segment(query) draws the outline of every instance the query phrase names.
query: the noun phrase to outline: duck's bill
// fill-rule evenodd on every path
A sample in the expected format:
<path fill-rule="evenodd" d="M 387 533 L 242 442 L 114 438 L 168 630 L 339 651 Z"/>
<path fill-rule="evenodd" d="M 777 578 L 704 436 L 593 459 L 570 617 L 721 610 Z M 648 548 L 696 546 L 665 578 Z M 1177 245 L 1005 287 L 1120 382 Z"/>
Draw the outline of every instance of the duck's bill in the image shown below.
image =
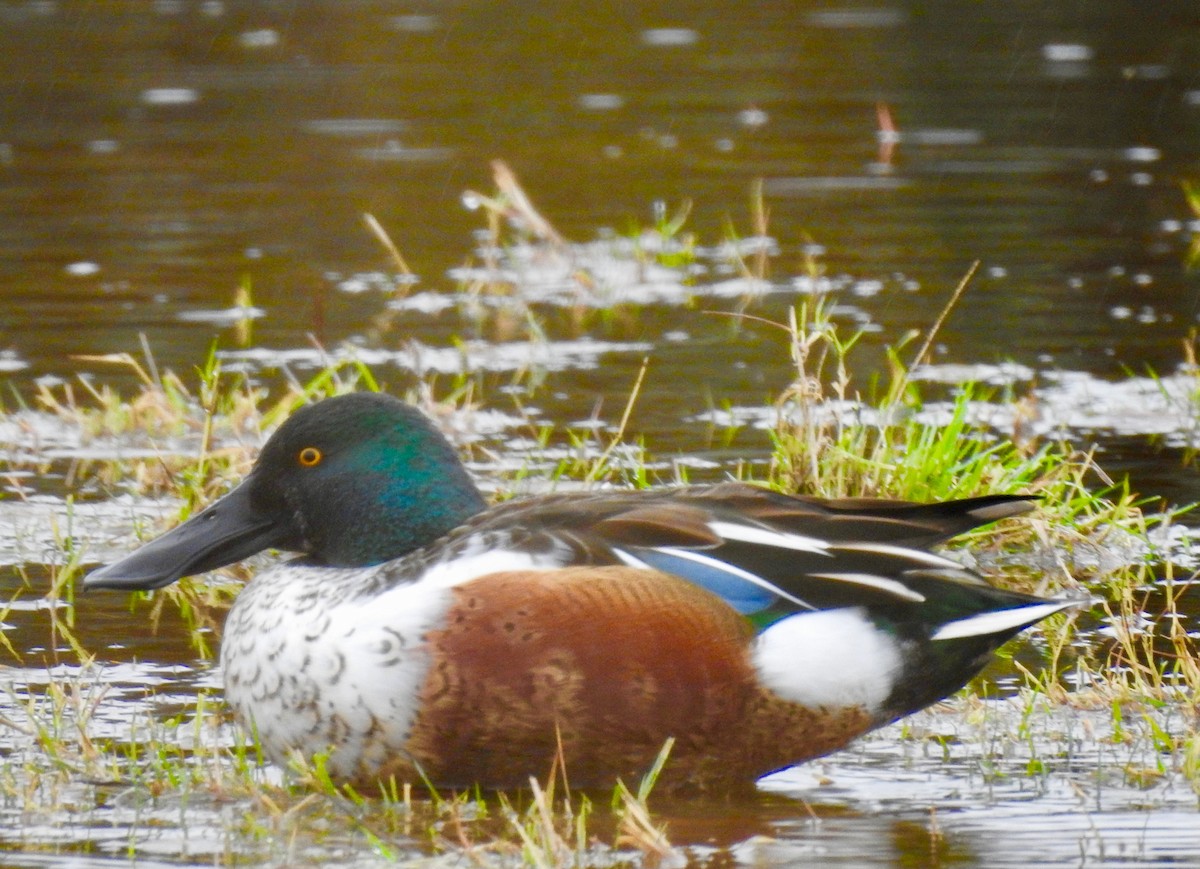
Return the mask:
<path fill-rule="evenodd" d="M 289 535 L 276 518 L 254 507 L 246 480 L 224 497 L 170 531 L 146 544 L 125 558 L 90 573 L 83 580 L 84 589 L 150 590 L 164 587 L 183 577 L 215 569 L 242 559 L 268 548 L 286 544 Z"/>

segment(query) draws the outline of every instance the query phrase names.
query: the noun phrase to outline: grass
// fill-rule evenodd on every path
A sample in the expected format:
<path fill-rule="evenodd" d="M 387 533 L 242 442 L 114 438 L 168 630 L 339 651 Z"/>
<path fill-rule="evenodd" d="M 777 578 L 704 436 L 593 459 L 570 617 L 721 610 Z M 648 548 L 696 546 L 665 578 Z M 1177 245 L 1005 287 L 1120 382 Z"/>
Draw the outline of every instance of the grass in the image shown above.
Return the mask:
<path fill-rule="evenodd" d="M 888 348 L 889 370 L 887 380 L 864 395 L 855 388 L 848 363 L 860 335 L 843 337 L 823 303 L 797 308 L 787 326 L 796 377 L 777 403 L 778 423 L 773 433 L 775 449 L 770 481 L 775 487 L 827 497 L 880 497 L 922 501 L 958 498 L 985 493 L 1027 493 L 1041 498 L 1039 515 L 1047 524 L 1035 530 L 1047 541 L 1065 551 L 1075 541 L 1094 538 L 1105 530 L 1145 537 L 1146 519 L 1126 485 L 1111 482 L 1092 456 L 1065 442 L 1038 443 L 1007 437 L 973 420 L 972 410 L 978 402 L 994 398 L 974 383 L 958 384 L 949 410 L 935 424 L 920 418 L 925 403 L 913 375 L 924 352 L 917 352 L 915 365 L 902 361 L 905 344 Z"/>
<path fill-rule="evenodd" d="M 646 799 L 667 752 L 636 791 L 618 787 L 601 823 L 589 824 L 595 810 L 586 794 L 558 793 L 554 774 L 543 784 L 532 778 L 528 791 L 511 795 L 457 794 L 416 796 L 410 786 L 368 799 L 332 783 L 318 758 L 309 763 L 297 761 L 287 785 L 270 782 L 252 745 L 230 735 L 219 704 L 201 694 L 194 708 L 180 717 L 137 716 L 130 722 L 133 740 L 96 737 L 94 719 L 106 702 L 106 689 L 88 665 L 46 683 L 44 691 L 11 691 L 7 707 L 21 714 L 0 716 L 16 747 L 0 769 L 0 802 L 24 816 L 62 825 L 62 810 L 84 811 L 78 803 L 80 787 L 94 789 L 93 810 L 110 803 L 177 802 L 211 812 L 226 804 L 242 807 L 241 818 L 226 819 L 242 845 L 261 855 L 282 847 L 289 863 L 308 848 L 337 847 L 340 840 L 359 837 L 388 861 L 420 851 L 463 854 L 477 865 L 493 865 L 492 857 L 532 866 L 621 865 L 623 861 L 652 864 L 671 852 L 671 845 L 649 816 Z M 137 812 L 116 810 L 112 813 L 127 818 Z M 153 821 L 142 835 L 152 835 Z"/>
<path fill-rule="evenodd" d="M 1065 618 L 1056 616 L 1043 626 L 1052 651 L 1046 672 L 1029 675 L 1031 682 L 1066 703 L 1181 702 L 1200 709 L 1200 641 L 1183 608 L 1196 593 L 1189 579 L 1177 583 L 1173 564 L 1155 559 L 1148 541 L 1143 559 L 1107 573 L 1085 555 L 1108 542 L 1147 541 L 1152 526 L 1170 524 L 1191 507 L 1148 517 L 1125 482 L 1112 482 L 1097 464 L 1092 451 L 1082 452 L 1068 442 L 1037 443 L 1006 438 L 971 421 L 971 408 L 982 396 L 977 386 L 960 383 L 947 418 L 933 424 L 921 421 L 922 397 L 912 376 L 933 336 L 932 330 L 910 365 L 901 361 L 902 346 L 888 349 L 891 369 L 877 399 L 864 398 L 854 390 L 847 362 L 858 337 L 843 338 L 821 304 L 798 310 L 788 326 L 797 380 L 780 400 L 772 484 L 789 491 L 803 491 L 827 497 L 880 497 L 937 501 L 983 493 L 1028 493 L 1041 499 L 1035 519 L 1006 523 L 963 538 L 974 549 L 991 546 L 1042 552 L 1037 571 L 1007 571 L 1004 578 L 1015 587 L 1042 594 L 1086 582 L 1103 596 L 1096 601 L 1115 638 L 1107 647 L 1065 657 L 1061 653 L 1073 639 Z M 1088 687 L 1069 692 L 1054 688 L 1062 666 L 1073 668 L 1072 679 Z M 1188 745 L 1197 739 L 1194 725 Z"/>
<path fill-rule="evenodd" d="M 382 856 L 398 856 L 397 840 L 437 852 L 454 851 L 479 861 L 502 855 L 532 866 L 588 865 L 601 851 L 611 856 L 635 847 L 639 864 L 667 858 L 672 846 L 647 809 L 648 790 L 618 789 L 606 818 L 582 795 L 555 796 L 554 777 L 519 796 L 414 799 L 410 790 L 371 801 L 336 787 L 317 766 L 298 768 L 288 786 L 267 781 L 251 745 L 227 741 L 181 749 L 180 732 L 213 735 L 229 730 L 217 703 L 202 696 L 195 710 L 183 718 L 141 721 L 136 742 L 90 737 L 89 721 L 104 693 L 87 679 L 92 659 L 72 631 L 71 606 L 52 609 L 64 656 L 81 663 L 75 678 L 51 682 L 42 694 L 11 698 L 25 721 L 2 721 L 38 747 L 19 774 L 8 768 L 6 790 L 29 807 L 58 804 L 72 781 L 113 782 L 152 795 L 189 793 L 257 805 L 248 833 L 276 841 L 282 829 L 298 837 L 318 818 L 341 818 Z M 1030 492 L 1044 498 L 1038 520 L 1011 522 L 972 535 L 973 552 L 1031 551 L 1054 554 L 1055 570 L 1006 567 L 1004 581 L 1045 593 L 1076 583 L 1070 551 L 1108 533 L 1145 539 L 1148 521 L 1126 490 L 1116 485 L 1100 496 L 1087 486 L 1098 474 L 1093 457 L 1060 443 L 1015 445 L 971 423 L 968 411 L 979 392 L 967 384 L 959 390 L 947 423 L 920 423 L 921 395 L 899 348 L 891 350 L 892 370 L 877 399 L 859 395 L 848 372 L 855 339 L 842 337 L 821 306 L 798 308 L 787 325 L 797 380 L 779 401 L 771 485 L 823 495 L 939 499 L 989 492 Z M 1047 644 L 1040 671 L 1028 671 L 1025 702 L 1111 708 L 1115 720 L 1140 722 L 1136 732 L 1155 743 L 1160 764 L 1187 777 L 1200 793 L 1200 751 L 1195 723 L 1172 734 L 1152 723 L 1162 704 L 1195 705 L 1200 698 L 1200 656 L 1179 604 L 1188 586 L 1174 583 L 1170 564 L 1156 582 L 1149 562 L 1090 580 L 1108 599 L 1100 606 L 1114 634 L 1109 646 L 1078 651 L 1068 619 L 1055 619 L 1044 631 Z M 151 365 L 122 360 L 143 375 L 143 393 L 124 411 L 108 390 L 91 389 L 84 400 L 67 390 L 38 396 L 46 409 L 106 438 L 146 428 L 159 437 L 189 435 L 196 450 L 161 477 L 148 472 L 154 461 L 142 458 L 79 469 L 77 477 L 130 482 L 158 495 L 168 479 L 184 513 L 207 500 L 244 471 L 257 436 L 222 446 L 239 431 L 274 425 L 298 402 L 356 387 L 375 387 L 369 371 L 352 366 L 333 367 L 273 398 L 221 373 L 214 359 L 198 373 L 199 386 L 189 389 L 171 375 L 150 376 Z M 563 462 L 557 472 L 576 480 L 652 484 L 640 450 L 624 450 L 628 420 L 645 372 L 643 368 L 613 435 L 602 439 L 593 428 L 570 437 L 575 460 Z M 202 653 L 237 584 L 192 582 L 138 604 L 153 619 L 180 614 Z M 63 542 L 64 560 L 51 573 L 51 598 L 71 602 L 84 550 Z M 447 399 L 471 402 L 476 393 L 460 384 Z M 1151 775 L 1143 763 L 1127 772 L 1132 777 Z M 1035 775 L 1046 763 L 1034 757 L 1027 768 Z M 607 843 L 591 831 L 608 826 Z M 1077 684 L 1070 691 L 1062 686 L 1065 674 Z M 1135 730 L 1117 727 L 1116 741 Z"/>
<path fill-rule="evenodd" d="M 1084 584 L 1104 599 L 1095 614 L 1107 627 L 1107 639 L 1081 641 L 1072 620 L 1055 617 L 1038 633 L 1041 655 L 1012 662 L 1025 673 L 1017 738 L 1028 751 L 1027 775 L 1044 775 L 1057 759 L 1043 755 L 1037 728 L 1042 708 L 1101 710 L 1111 727 L 1104 738 L 1116 747 L 1137 743 L 1122 772 L 1130 782 L 1180 774 L 1200 795 L 1200 737 L 1192 710 L 1200 707 L 1200 651 L 1185 614 L 1192 589 L 1148 543 L 1151 526 L 1174 518 L 1149 518 L 1125 484 L 1109 480 L 1091 453 L 1064 442 L 1041 443 L 977 423 L 972 411 L 980 400 L 997 398 L 975 385 L 960 384 L 940 419 L 930 423 L 919 374 L 938 327 L 890 346 L 886 376 L 861 388 L 850 373 L 861 336 L 842 332 L 820 302 L 795 308 L 786 322 L 769 324 L 786 337 L 795 376 L 776 404 L 772 462 L 765 483 L 781 489 L 833 497 L 862 496 L 930 500 L 1000 492 L 1025 492 L 1042 498 L 1036 518 L 1005 522 L 967 537 L 969 547 L 1005 584 L 1046 594 Z M 571 791 L 560 769 L 513 795 L 416 793 L 407 786 L 370 799 L 334 785 L 316 759 L 291 770 L 285 782 L 264 766 L 253 744 L 233 732 L 218 699 L 203 691 L 179 714 L 165 715 L 142 703 L 117 734 L 100 720 L 116 701 L 74 624 L 74 584 L 89 556 L 74 527 L 57 532 L 48 596 L 52 658 L 67 667 L 43 685 L 10 687 L 0 720 L 15 747 L 0 762 L 0 801 L 23 815 L 65 824 L 63 810 L 93 812 L 111 808 L 130 825 L 130 854 L 134 855 L 159 803 L 202 806 L 237 844 L 215 862 L 235 863 L 249 858 L 301 863 L 312 849 L 345 850 L 353 839 L 385 861 L 442 853 L 476 865 L 516 862 L 528 866 L 672 864 L 681 854 L 649 806 L 657 766 L 638 788 L 618 787 L 607 804 Z M 189 379 L 158 370 L 149 352 L 89 359 L 133 373 L 140 387 L 132 396 L 87 380 L 38 389 L 23 401 L 99 442 L 142 443 L 149 454 L 76 461 L 67 476 L 82 500 L 116 492 L 172 498 L 182 519 L 245 473 L 261 438 L 300 403 L 349 390 L 379 388 L 373 371 L 355 363 L 331 364 L 304 383 L 288 377 L 272 391 L 223 370 L 215 353 Z M 551 476 L 587 484 L 654 485 L 644 445 L 630 442 L 629 422 L 647 373 L 644 365 L 609 436 L 592 427 L 564 433 L 537 426 L 530 433 L 537 444 L 564 443 L 569 448 Z M 221 581 L 187 582 L 134 602 L 134 619 L 182 621 L 195 650 L 204 657 L 245 571 L 232 567 Z M 568 258 L 572 249 L 536 211 L 509 176 L 484 203 L 498 257 L 515 243 L 541 245 Z M 643 263 L 685 270 L 695 262 L 696 243 L 683 229 L 686 209 L 637 234 Z M 484 403 L 476 381 L 464 379 L 446 384 L 417 384 L 406 397 L 437 417 Z M 1142 547 L 1147 555 L 1106 573 L 1088 556 L 1113 540 Z M 761 281 L 768 267 L 756 248 L 729 244 L 732 251 L 750 250 L 734 266 L 743 277 Z M 968 722 L 991 714 L 982 683 L 958 700 Z M 505 235 L 506 219 L 515 214 L 526 228 L 518 241 Z M 765 238 L 767 215 L 757 200 L 754 235 Z M 512 293 L 497 283 L 470 288 L 476 296 Z M 517 488 L 527 470 L 514 472 L 502 488 Z M 581 293 L 599 280 L 580 271 Z M 517 317 L 539 331 L 528 307 Z M 742 299 L 736 315 L 746 321 L 749 301 Z M 925 738 L 902 730 L 899 738 L 917 743 Z M 222 806 L 235 806 L 234 818 L 222 817 Z M 809 262 L 809 277 L 819 277 L 819 264 Z"/>

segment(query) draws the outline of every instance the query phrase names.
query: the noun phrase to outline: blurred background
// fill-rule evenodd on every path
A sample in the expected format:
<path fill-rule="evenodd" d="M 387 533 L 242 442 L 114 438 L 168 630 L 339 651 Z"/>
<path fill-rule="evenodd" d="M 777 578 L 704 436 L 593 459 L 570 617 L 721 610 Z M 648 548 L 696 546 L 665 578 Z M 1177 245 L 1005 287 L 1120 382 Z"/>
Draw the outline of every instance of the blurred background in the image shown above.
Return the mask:
<path fill-rule="evenodd" d="M 544 366 L 552 387 L 538 395 L 548 418 L 569 422 L 607 400 L 615 418 L 644 356 L 652 359 L 635 424 L 659 450 L 686 448 L 679 422 L 714 406 L 769 403 L 792 378 L 782 332 L 709 314 L 742 310 L 776 321 L 815 288 L 835 295 L 835 315 L 879 345 L 930 326 L 973 260 L 982 268 L 941 331 L 933 360 L 945 365 L 1020 363 L 1003 381 L 1020 393 L 1051 372 L 1082 372 L 1101 384 L 1153 368 L 1168 375 L 1185 359 L 1181 343 L 1197 324 L 1199 232 L 1185 184 L 1200 180 L 1200 5 L 1184 2 L 848 2 L 638 4 L 360 0 L 162 0 L 108 3 L 16 0 L 0 7 L 0 364 L 14 388 L 88 372 L 120 384 L 129 373 L 79 356 L 151 349 L 159 366 L 187 374 L 214 344 L 269 383 L 282 366 L 317 365 L 312 335 L 326 348 L 358 347 L 392 386 L 469 339 L 478 352 L 460 368 Z M 513 348 L 528 337 L 485 328 L 458 303 L 475 272 L 485 215 L 464 206 L 463 191 L 492 192 L 491 160 L 506 161 L 539 211 L 572 243 L 631 236 L 690 206 L 685 229 L 700 247 L 695 267 L 662 276 L 649 296 L 618 276 L 602 298 L 633 314 L 589 320 L 561 315 L 562 298 L 514 280 L 541 332 L 536 352 Z M 761 181 L 769 280 L 747 297 L 718 246 L 735 234 L 747 243 L 758 237 L 752 201 Z M 363 223 L 364 212 L 378 218 L 416 276 L 414 286 Z"/>

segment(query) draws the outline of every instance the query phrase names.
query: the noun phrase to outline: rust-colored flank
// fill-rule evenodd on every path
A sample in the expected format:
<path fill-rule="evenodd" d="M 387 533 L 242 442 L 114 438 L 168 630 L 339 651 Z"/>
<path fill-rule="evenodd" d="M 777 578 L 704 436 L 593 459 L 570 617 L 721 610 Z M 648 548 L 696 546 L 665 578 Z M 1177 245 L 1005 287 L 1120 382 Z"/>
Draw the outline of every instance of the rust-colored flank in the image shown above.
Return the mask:
<path fill-rule="evenodd" d="M 685 785 L 690 790 L 730 790 L 773 770 L 838 749 L 874 724 L 861 708 L 814 710 L 783 700 L 758 686 L 748 658 L 753 635 L 750 624 L 715 596 L 675 577 L 622 566 L 494 574 L 456 589 L 446 626 L 427 636 L 434 659 L 420 699 L 420 712 L 408 742 L 408 755 L 383 770 L 364 770 L 364 784 L 383 778 L 416 779 L 415 762 L 432 782 L 465 786 L 482 781 L 497 787 L 526 786 L 531 770 L 549 773 L 560 741 L 571 786 L 610 786 L 616 772 L 633 782 L 649 768 L 669 736 L 676 740 L 661 786 Z"/>

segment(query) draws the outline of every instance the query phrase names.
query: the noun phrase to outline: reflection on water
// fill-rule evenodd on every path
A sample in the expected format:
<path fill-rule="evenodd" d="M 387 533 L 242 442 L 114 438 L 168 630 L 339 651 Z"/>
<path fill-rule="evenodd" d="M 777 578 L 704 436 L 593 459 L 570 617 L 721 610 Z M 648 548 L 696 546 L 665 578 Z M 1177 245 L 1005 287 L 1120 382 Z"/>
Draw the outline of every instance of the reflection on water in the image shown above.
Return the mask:
<path fill-rule="evenodd" d="M 126 376 L 76 356 L 139 351 L 143 334 L 159 365 L 190 373 L 218 337 L 227 363 L 271 383 L 340 355 L 368 360 L 393 387 L 418 374 L 488 370 L 505 387 L 515 370 L 535 369 L 545 381 L 518 421 L 502 402 L 474 423 L 511 453 L 515 426 L 617 417 L 644 357 L 652 361 L 631 425 L 655 452 L 714 476 L 766 450 L 761 412 L 792 376 L 778 330 L 711 314 L 743 311 L 778 322 L 798 300 L 832 293 L 837 318 L 879 344 L 929 325 L 973 259 L 983 267 L 940 334 L 931 380 L 973 370 L 1040 399 L 1045 430 L 1100 444 L 1110 473 L 1133 472 L 1145 495 L 1181 502 L 1200 497 L 1200 480 L 1178 468 L 1179 451 L 1195 446 L 1187 377 L 1104 384 L 1127 369 L 1172 374 L 1183 357 L 1178 341 L 1197 325 L 1200 231 L 1180 184 L 1200 177 L 1200 18 L 1192 2 L 1075 4 L 843 3 L 647 5 L 197 0 L 102 5 L 69 0 L 17 0 L 0 5 L 0 371 L 27 397 L 33 384 L 89 369 L 112 381 Z M 699 860 L 759 864 L 889 865 L 899 861 L 1003 865 L 1178 862 L 1200 854 L 1194 800 L 1168 772 L 1145 787 L 1091 778 L 1100 762 L 1070 741 L 1032 747 L 1068 760 L 1033 778 L 1006 736 L 1002 703 L 989 712 L 995 739 L 963 739 L 964 753 L 891 729 L 832 761 L 779 775 L 746 813 L 679 808 L 671 820 Z M 8 454 L 41 452 L 45 473 L 8 476 L 0 563 L 37 565 L 61 535 L 87 526 L 94 554 L 128 545 L 127 529 L 159 519 L 171 506 L 124 501 L 63 505 L 74 461 L 136 450 L 189 452 L 193 442 L 99 444 L 36 414 L 9 415 L 0 436 Z M 88 600 L 81 638 L 112 659 L 100 718 L 106 733 L 176 714 L 216 681 L 169 632 L 132 639 L 124 606 Z M 6 802 L 0 828 L 23 829 L 28 843 L 121 858 L 130 844 L 121 824 L 134 816 L 164 831 L 138 851 L 166 858 L 228 854 L 219 800 L 182 808 L 133 790 L 77 815 L 30 820 Z M 511 165 L 540 209 L 572 243 L 489 249 L 467 189 L 487 192 L 493 158 Z M 39 695 L 55 667 L 51 607 L 7 578 L 5 626 L 26 662 L 5 674 L 4 717 L 19 720 L 18 694 Z M 379 218 L 416 276 L 404 275 L 362 224 L 364 211 Z M 1088 746 L 1102 750 L 1105 716 L 1079 713 Z M 747 201 L 759 178 L 770 218 L 763 234 Z M 708 426 L 747 425 L 731 445 L 705 443 Z M 497 300 L 474 289 L 499 274 L 511 291 Z M 1171 450 L 1148 456 L 1142 435 L 1161 434 Z M 692 207 L 682 232 L 669 225 L 686 199 Z M 760 256 L 769 268 L 761 280 L 741 266 Z M 1105 762 L 1156 768 L 1153 756 Z M 25 865 L 62 865 L 30 854 Z M 727 219 L 742 239 L 727 244 Z M 21 749 L 8 732 L 6 758 Z"/>
<path fill-rule="evenodd" d="M 313 329 L 330 345 L 365 331 L 383 300 L 341 296 L 328 275 L 366 272 L 388 263 L 359 220 L 369 210 L 385 225 L 428 290 L 441 293 L 456 286 L 446 272 L 469 255 L 475 218 L 457 205 L 461 190 L 486 188 L 489 160 L 501 156 L 520 173 L 535 199 L 568 236 L 586 240 L 600 228 L 648 221 L 654 200 L 694 200 L 691 225 L 705 239 L 719 239 L 728 216 L 748 230 L 745 207 L 752 179 L 764 178 L 773 232 L 782 247 L 781 270 L 794 274 L 804 239 L 820 241 L 828 274 L 863 281 L 903 274 L 923 291 L 880 297 L 872 311 L 890 335 L 930 321 L 946 291 L 976 257 L 987 269 L 942 335 L 951 361 L 992 361 L 1010 355 L 1027 364 L 1113 373 L 1118 365 L 1173 367 L 1179 356 L 1170 342 L 1196 322 L 1195 280 L 1182 265 L 1194 230 L 1178 183 L 1198 171 L 1195 10 L 1169 2 L 1151 17 L 1115 0 L 1052 14 L 1033 1 L 964 9 L 955 4 L 740 8 L 701 3 L 668 12 L 472 3 L 414 11 L 394 4 L 179 2 L 116 6 L 63 2 L 7 4 L 0 39 L 2 145 L 0 269 L 5 347 L 29 365 L 22 377 L 72 371 L 69 354 L 133 349 L 143 331 L 161 362 L 187 371 L 215 335 L 233 341 L 222 317 L 244 276 L 264 314 L 256 340 L 277 350 L 302 346 Z M 444 338 L 462 326 L 415 321 L 403 328 Z M 752 357 L 776 384 L 783 366 L 775 352 Z M 661 382 L 669 383 L 674 362 L 663 348 Z M 720 328 L 700 319 L 688 331 L 709 336 Z M 627 384 L 615 378 L 593 388 L 619 392 Z M 718 389 L 737 388 L 714 372 Z"/>
<path fill-rule="evenodd" d="M 1109 708 L 1081 709 L 1013 697 L 943 704 L 862 739 L 849 750 L 769 777 L 750 801 L 655 801 L 656 821 L 667 823 L 677 865 L 872 866 L 959 864 L 984 866 L 1191 865 L 1200 847 L 1195 795 L 1178 769 L 1164 766 L 1157 736 L 1186 732 L 1178 706 L 1119 720 Z M 23 609 L 5 615 L 7 632 L 22 648 L 24 662 L 7 670 L 0 700 L 0 753 L 8 770 L 17 770 L 0 802 L 0 845 L 29 852 L 4 859 L 7 865 L 100 866 L 129 855 L 204 865 L 304 859 L 315 866 L 352 856 L 354 865 L 384 864 L 380 849 L 363 839 L 362 829 L 373 830 L 402 860 L 433 859 L 413 865 L 461 865 L 464 853 L 451 846 L 435 859 L 424 829 L 385 833 L 347 804 L 345 827 L 309 826 L 302 792 L 287 806 L 267 806 L 240 794 L 206 788 L 215 767 L 236 762 L 228 750 L 241 742 L 226 717 L 216 714 L 221 678 L 213 666 L 195 661 L 179 624 L 164 623 L 156 637 L 132 630 L 125 602 L 104 596 L 79 607 L 78 638 L 105 660 L 93 666 L 62 663 L 35 638 L 50 619 L 45 610 Z M 146 745 L 173 745 L 171 763 L 196 775 L 164 781 Z M 45 752 L 48 736 L 63 742 L 55 761 L 78 767 L 65 793 Z M 590 825 L 599 841 L 609 840 L 602 812 Z M 514 865 L 480 852 L 481 865 Z M 610 865 L 601 846 L 595 846 L 596 865 Z M 2 584 L 6 598 L 18 587 L 8 575 Z M 96 763 L 97 748 L 119 759 Z"/>
<path fill-rule="evenodd" d="M 202 862 L 278 860 L 298 847 L 317 865 L 347 852 L 369 859 L 357 828 L 309 830 L 300 808 L 284 807 L 282 819 L 249 797 L 203 786 L 220 767 L 230 779 L 240 740 L 220 705 L 221 673 L 190 646 L 188 628 L 169 605 L 156 629 L 146 628 L 146 603 L 132 611 L 122 595 L 89 595 L 71 603 L 46 595 L 52 572 L 29 564 L 49 554 L 60 560 L 63 535 L 87 540 L 87 562 L 110 559 L 134 545 L 130 529 L 150 526 L 176 505 L 131 498 L 71 504 L 42 494 L 25 504 L 0 504 L 0 524 L 11 532 L 0 559 L 14 566 L 0 574 L 0 598 L 7 601 L 0 628 L 21 657 L 4 669 L 0 703 L 0 789 L 0 843 L 25 849 L 71 852 L 81 847 L 98 858 L 118 858 L 133 848 L 139 856 Z M 687 865 L 792 865 L 817 861 L 824 865 L 888 866 L 912 861 L 1024 866 L 1035 852 L 1040 865 L 1072 866 L 1099 859 L 1133 867 L 1189 859 L 1200 847 L 1196 797 L 1165 740 L 1185 740 L 1191 727 L 1184 704 L 1165 704 L 1122 717 L 1106 706 L 1082 709 L 1014 693 L 1011 663 L 1000 661 L 984 675 L 998 699 L 967 698 L 920 713 L 863 739 L 849 750 L 766 778 L 756 799 L 744 803 L 654 802 L 655 811 Z M 51 421 L 25 414 L 25 453 L 35 455 L 40 435 L 58 435 L 47 449 L 65 458 L 70 439 Z M 1196 562 L 1196 544 L 1176 527 L 1154 538 L 1161 555 L 1180 566 Z M 509 437 L 514 420 L 473 413 L 471 436 L 517 449 Z M 1127 550 L 1110 536 L 1095 555 L 1137 563 L 1147 556 L 1139 540 L 1130 538 Z M 1074 642 L 1083 648 L 1103 645 L 1113 626 L 1084 619 Z M 413 860 L 429 848 L 423 836 L 392 833 L 387 842 Z M 173 776 L 165 779 L 155 764 L 155 746 L 168 745 Z M 1013 650 L 1019 664 L 1036 671 L 1042 659 L 1030 647 Z M 78 665 L 71 638 L 98 658 L 94 664 Z M 237 819 L 274 817 L 269 836 L 252 822 L 249 829 Z M 1046 569 L 1062 569 L 1065 553 L 1047 553 Z M 478 469 L 495 476 L 507 463 L 503 459 Z M 62 764 L 72 771 L 66 787 L 55 784 Z M 279 771 L 268 767 L 258 773 L 276 782 Z M 1082 544 L 1070 557 L 1079 561 L 1089 557 Z M 194 771 L 195 779 L 180 780 L 180 768 Z M 107 455 L 120 454 L 120 444 L 109 444 Z"/>

